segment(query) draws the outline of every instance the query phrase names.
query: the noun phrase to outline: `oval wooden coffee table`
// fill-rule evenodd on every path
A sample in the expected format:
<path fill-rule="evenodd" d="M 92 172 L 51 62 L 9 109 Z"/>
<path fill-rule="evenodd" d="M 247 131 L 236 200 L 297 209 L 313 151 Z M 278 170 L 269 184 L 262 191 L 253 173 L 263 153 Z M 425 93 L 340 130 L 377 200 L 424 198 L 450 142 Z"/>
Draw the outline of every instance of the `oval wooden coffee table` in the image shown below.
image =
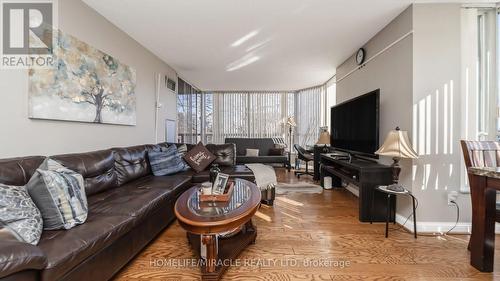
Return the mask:
<path fill-rule="evenodd" d="M 251 219 L 260 206 L 261 196 L 260 190 L 254 183 L 241 179 L 235 179 L 234 189 L 228 202 L 199 202 L 200 186 L 194 186 L 182 194 L 175 203 L 175 214 L 180 224 L 187 232 L 188 241 L 197 254 L 203 259 L 201 270 L 203 280 L 219 280 L 222 274 L 236 257 L 250 244 L 255 242 L 257 232 Z"/>

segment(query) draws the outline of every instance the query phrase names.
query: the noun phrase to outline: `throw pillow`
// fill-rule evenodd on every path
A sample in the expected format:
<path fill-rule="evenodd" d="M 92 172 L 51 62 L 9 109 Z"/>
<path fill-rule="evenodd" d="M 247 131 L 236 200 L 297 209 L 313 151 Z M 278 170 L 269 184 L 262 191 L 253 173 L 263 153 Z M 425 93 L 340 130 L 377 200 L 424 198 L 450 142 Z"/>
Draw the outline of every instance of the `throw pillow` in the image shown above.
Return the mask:
<path fill-rule="evenodd" d="M 257 157 L 259 156 L 259 149 L 246 149 L 246 156 Z"/>
<path fill-rule="evenodd" d="M 148 157 L 152 171 L 155 176 L 160 176 L 171 175 L 185 170 L 185 165 L 175 145 L 171 145 L 166 148 L 162 148 L 162 151 L 152 151 L 148 152 Z"/>
<path fill-rule="evenodd" d="M 15 186 L 0 184 L 0 230 L 3 228 L 15 236 L 18 240 L 35 245 L 39 242 L 43 228 L 43 224 L 42 217 L 40 212 L 30 197 L 24 186 Z"/>
<path fill-rule="evenodd" d="M 195 171 L 200 172 L 207 168 L 216 158 L 201 142 L 194 147 L 189 151 L 188 151 L 184 157 L 186 161 Z"/>
<path fill-rule="evenodd" d="M 269 155 L 272 156 L 283 156 L 284 154 L 284 148 L 271 148 L 269 151 Z"/>
<path fill-rule="evenodd" d="M 186 144 L 180 144 L 182 145 L 177 146 L 178 154 L 179 152 L 182 161 L 185 167 L 184 169 L 185 171 L 189 169 L 190 169 L 190 167 L 189 165 L 184 159 L 185 154 L 188 152 L 188 148 Z"/>
<path fill-rule="evenodd" d="M 287 148 L 287 145 L 283 143 L 276 143 L 274 144 L 275 148 L 279 149 L 283 149 Z"/>
<path fill-rule="evenodd" d="M 71 170 L 66 168 L 56 161 L 47 158 L 36 171 L 26 186 L 28 192 L 41 213 L 44 221 L 44 229 L 48 230 L 63 229 L 69 229 L 86 221 L 88 213 L 87 197 L 85 193 L 83 176 Z"/>

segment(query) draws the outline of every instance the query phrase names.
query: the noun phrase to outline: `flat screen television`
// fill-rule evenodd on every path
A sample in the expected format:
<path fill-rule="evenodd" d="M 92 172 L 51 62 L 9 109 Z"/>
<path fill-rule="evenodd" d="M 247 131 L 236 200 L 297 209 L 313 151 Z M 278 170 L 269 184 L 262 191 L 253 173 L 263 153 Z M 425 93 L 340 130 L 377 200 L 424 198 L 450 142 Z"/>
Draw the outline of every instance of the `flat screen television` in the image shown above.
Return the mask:
<path fill-rule="evenodd" d="M 380 89 L 371 92 L 339 104 L 331 108 L 331 146 L 336 149 L 356 155 L 378 158 L 375 152 L 379 147 L 379 111 Z"/>

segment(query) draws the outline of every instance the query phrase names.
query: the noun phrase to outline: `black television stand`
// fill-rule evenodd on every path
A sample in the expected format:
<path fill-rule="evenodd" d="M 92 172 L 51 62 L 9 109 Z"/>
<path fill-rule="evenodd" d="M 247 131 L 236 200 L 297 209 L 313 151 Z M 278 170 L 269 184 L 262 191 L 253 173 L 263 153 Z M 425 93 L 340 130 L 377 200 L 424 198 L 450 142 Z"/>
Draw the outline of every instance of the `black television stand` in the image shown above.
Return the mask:
<path fill-rule="evenodd" d="M 382 192 L 375 192 L 375 188 L 380 185 L 388 185 L 392 183 L 392 167 L 378 163 L 372 160 L 367 160 L 363 158 L 353 157 L 349 159 L 343 159 L 327 154 L 321 154 L 320 177 L 322 185 L 324 176 L 332 176 L 333 187 L 341 187 L 343 182 L 357 186 L 359 189 L 359 220 L 363 222 L 369 222 L 372 220 L 375 222 L 385 222 L 387 213 L 387 198 Z M 393 196 L 391 204 L 394 206 L 391 211 L 390 221 L 394 221 L 395 217 L 395 199 Z"/>

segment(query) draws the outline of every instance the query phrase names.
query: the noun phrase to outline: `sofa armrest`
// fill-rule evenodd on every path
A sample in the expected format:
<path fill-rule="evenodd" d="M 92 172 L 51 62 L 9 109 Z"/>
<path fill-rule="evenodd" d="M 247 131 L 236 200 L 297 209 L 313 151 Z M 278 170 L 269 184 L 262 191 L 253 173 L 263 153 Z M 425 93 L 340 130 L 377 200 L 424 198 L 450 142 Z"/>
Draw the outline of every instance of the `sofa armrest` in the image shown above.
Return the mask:
<path fill-rule="evenodd" d="M 27 270 L 43 270 L 47 265 L 47 258 L 39 247 L 26 243 L 15 240 L 7 239 L 9 240 L 0 240 L 0 278 L 1 278 L 20 272 Z"/>

